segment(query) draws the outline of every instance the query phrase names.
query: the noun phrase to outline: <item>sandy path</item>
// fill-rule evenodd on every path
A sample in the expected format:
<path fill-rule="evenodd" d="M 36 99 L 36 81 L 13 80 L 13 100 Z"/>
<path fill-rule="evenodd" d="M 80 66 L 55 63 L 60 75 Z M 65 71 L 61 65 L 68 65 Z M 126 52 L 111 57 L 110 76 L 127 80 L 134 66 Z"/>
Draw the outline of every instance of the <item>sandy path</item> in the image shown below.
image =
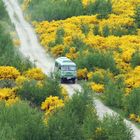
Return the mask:
<path fill-rule="evenodd" d="M 17 1 L 18 0 L 3 0 L 3 1 L 5 4 L 6 8 L 11 20 L 15 27 L 17 33 L 19 37 L 21 44 L 20 50 L 22 54 L 29 58 L 32 62 L 35 62 L 36 66 L 42 69 L 44 73 L 49 75 L 53 70 L 54 64 L 54 59 L 49 56 L 49 54 L 46 54 L 45 50 L 41 47 L 38 41 L 35 33 L 31 25 L 25 20 L 21 9 Z M 97 112 L 100 118 L 102 118 L 106 113 L 111 114 L 112 114 L 116 113 L 107 107 L 100 101 L 96 99 L 95 102 Z M 64 85 L 67 89 L 71 97 L 75 90 L 81 90 L 81 86 L 78 84 L 64 84 Z M 134 140 L 140 140 L 140 130 L 134 125 L 130 122 L 126 120 L 124 120 L 127 124 L 129 126 L 133 129 L 134 133 Z"/>

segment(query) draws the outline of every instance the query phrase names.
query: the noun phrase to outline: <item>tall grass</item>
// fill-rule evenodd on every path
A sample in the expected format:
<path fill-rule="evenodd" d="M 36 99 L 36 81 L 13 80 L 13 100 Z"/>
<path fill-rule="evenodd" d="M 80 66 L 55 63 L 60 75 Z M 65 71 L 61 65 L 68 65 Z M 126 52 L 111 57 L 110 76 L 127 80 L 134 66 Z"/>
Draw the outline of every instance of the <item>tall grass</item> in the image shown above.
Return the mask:
<path fill-rule="evenodd" d="M 100 18 L 104 18 L 108 17 L 108 13 L 109 15 L 112 11 L 112 2 L 111 4 L 110 0 L 95 0 L 95 2 L 93 2 L 89 3 L 86 7 L 83 6 L 82 1 L 83 0 L 58 0 L 54 1 L 48 0 L 40 1 L 39 4 L 37 0 L 33 0 L 32 2 L 31 0 L 28 10 L 28 14 L 31 14 L 32 19 L 35 20 L 40 21 L 45 20 L 49 20 L 49 21 L 53 20 L 57 20 L 64 19 L 74 16 L 87 15 L 98 14 L 99 19 Z"/>
<path fill-rule="evenodd" d="M 38 112 L 38 110 L 34 109 L 31 108 L 27 103 L 23 102 L 19 102 L 9 107 L 6 106 L 2 103 L 0 103 L 0 132 L 1 140 L 45 140 L 47 136 L 46 135 L 46 127 L 44 123 L 43 122 L 43 117 L 42 113 Z"/>

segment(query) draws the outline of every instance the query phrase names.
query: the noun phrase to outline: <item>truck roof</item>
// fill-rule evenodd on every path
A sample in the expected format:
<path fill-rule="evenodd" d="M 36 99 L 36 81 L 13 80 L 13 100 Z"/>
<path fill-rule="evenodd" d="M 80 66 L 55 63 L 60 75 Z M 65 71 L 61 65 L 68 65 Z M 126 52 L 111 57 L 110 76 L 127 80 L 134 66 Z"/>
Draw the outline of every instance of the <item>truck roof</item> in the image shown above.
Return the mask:
<path fill-rule="evenodd" d="M 72 61 L 66 57 L 60 57 L 55 60 L 55 61 L 61 65 L 71 65 L 76 66 L 76 64 Z"/>

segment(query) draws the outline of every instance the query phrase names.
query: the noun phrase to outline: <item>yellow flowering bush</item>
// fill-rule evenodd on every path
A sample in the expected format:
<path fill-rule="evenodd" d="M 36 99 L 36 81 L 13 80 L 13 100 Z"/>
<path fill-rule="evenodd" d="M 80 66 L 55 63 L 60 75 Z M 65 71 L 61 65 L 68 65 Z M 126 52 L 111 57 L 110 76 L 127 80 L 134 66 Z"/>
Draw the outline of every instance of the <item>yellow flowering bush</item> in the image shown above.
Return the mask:
<path fill-rule="evenodd" d="M 61 93 L 64 98 L 64 100 L 67 100 L 69 98 L 67 89 L 65 88 L 67 87 L 61 86 Z"/>
<path fill-rule="evenodd" d="M 85 69 L 78 69 L 77 74 L 78 79 L 87 79 L 87 76 L 88 72 L 87 68 L 83 68 Z"/>
<path fill-rule="evenodd" d="M 40 68 L 31 68 L 33 69 L 28 69 L 30 70 L 26 71 L 24 75 L 26 75 L 24 76 L 30 79 L 41 80 L 43 80 L 45 77 L 45 75 Z"/>
<path fill-rule="evenodd" d="M 51 49 L 51 53 L 55 56 L 59 56 L 63 53 L 64 49 L 64 46 L 62 45 L 58 45 L 52 48 Z"/>
<path fill-rule="evenodd" d="M 42 110 L 46 111 L 45 116 L 45 121 L 47 124 L 47 120 L 50 114 L 55 111 L 55 110 L 64 106 L 64 103 L 62 99 L 58 99 L 60 98 L 56 96 L 51 96 L 47 98 L 46 99 L 42 104 L 41 107 Z"/>
<path fill-rule="evenodd" d="M 129 88 L 136 88 L 140 87 L 140 73 L 139 75 L 140 71 L 140 66 L 137 66 L 136 68 L 132 70 L 128 73 L 125 75 L 125 83 L 128 89 Z"/>
<path fill-rule="evenodd" d="M 19 98 L 17 97 L 15 92 L 17 91 L 13 88 L 14 89 L 7 88 L 3 88 L 1 89 L 0 90 L 0 102 L 1 100 L 5 101 L 6 105 L 9 106 L 17 102 L 18 100 L 19 102 Z"/>
<path fill-rule="evenodd" d="M 87 73 L 88 80 L 92 80 L 93 76 L 94 73 L 92 72 L 88 72 L 88 75 Z"/>
<path fill-rule="evenodd" d="M 16 85 L 20 86 L 27 80 L 29 80 L 24 76 L 19 76 L 16 80 Z"/>
<path fill-rule="evenodd" d="M 92 90 L 98 93 L 103 93 L 104 91 L 104 85 L 102 84 L 97 84 L 94 82 L 93 81 L 90 85 Z"/>
<path fill-rule="evenodd" d="M 19 75 L 20 77 L 20 72 L 15 68 L 10 66 L 0 66 L 0 80 L 7 79 L 16 79 Z"/>
<path fill-rule="evenodd" d="M 129 117 L 130 120 L 140 123 L 140 116 L 139 116 L 135 114 L 130 114 Z"/>

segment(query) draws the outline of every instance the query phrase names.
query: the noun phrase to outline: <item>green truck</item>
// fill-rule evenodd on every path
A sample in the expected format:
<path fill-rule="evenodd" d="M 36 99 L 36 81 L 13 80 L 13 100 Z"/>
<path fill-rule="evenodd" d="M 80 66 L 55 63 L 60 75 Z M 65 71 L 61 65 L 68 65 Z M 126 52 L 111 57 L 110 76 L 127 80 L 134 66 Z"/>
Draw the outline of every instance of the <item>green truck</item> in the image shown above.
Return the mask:
<path fill-rule="evenodd" d="M 60 57 L 56 59 L 55 62 L 55 66 L 54 71 L 58 73 L 61 79 L 61 83 L 65 82 L 66 81 L 72 81 L 74 83 L 76 82 L 77 76 L 77 71 L 76 64 L 72 61 L 66 57 Z"/>

